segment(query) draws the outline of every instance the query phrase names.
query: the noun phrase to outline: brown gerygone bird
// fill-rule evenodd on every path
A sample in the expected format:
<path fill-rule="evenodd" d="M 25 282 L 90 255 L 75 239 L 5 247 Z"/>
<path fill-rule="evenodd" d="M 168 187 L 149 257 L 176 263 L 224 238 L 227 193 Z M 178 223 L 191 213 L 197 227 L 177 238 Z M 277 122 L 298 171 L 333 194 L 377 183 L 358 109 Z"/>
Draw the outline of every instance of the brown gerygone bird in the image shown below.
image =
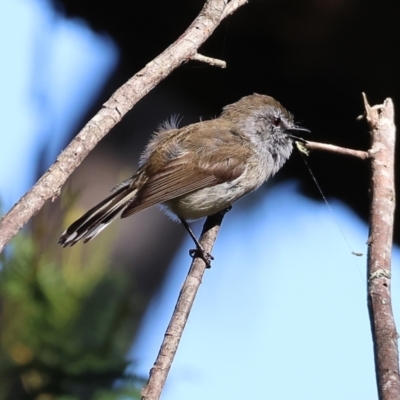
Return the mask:
<path fill-rule="evenodd" d="M 139 168 L 131 178 L 121 183 L 113 189 L 112 194 L 98 204 L 69 226 L 61 236 L 59 242 L 63 246 L 72 246 L 80 240 L 86 242 L 92 239 L 117 217 L 124 218 L 156 204 L 161 204 L 166 211 L 181 221 L 195 242 L 200 255 L 209 262 L 210 256 L 206 255 L 186 222 L 215 214 L 228 208 L 237 200 L 256 189 L 281 168 L 291 154 L 293 139 L 299 139 L 292 134 L 298 131 L 309 131 L 294 124 L 293 117 L 277 100 L 265 95 L 253 94 L 223 108 L 223 112 L 218 118 L 199 122 L 178 129 L 176 121 L 164 123 L 150 140 L 140 159 Z"/>

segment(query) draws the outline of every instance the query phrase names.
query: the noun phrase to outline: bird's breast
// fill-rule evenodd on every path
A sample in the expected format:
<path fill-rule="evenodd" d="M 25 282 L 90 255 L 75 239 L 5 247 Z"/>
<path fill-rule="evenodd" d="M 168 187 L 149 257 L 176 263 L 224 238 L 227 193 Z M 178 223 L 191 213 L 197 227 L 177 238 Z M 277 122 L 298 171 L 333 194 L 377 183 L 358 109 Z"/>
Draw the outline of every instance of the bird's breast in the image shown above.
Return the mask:
<path fill-rule="evenodd" d="M 221 183 L 211 187 L 203 188 L 183 196 L 171 200 L 161 205 L 172 218 L 174 214 L 186 220 L 194 220 L 209 216 L 226 209 L 243 196 L 259 187 L 263 183 L 264 179 L 260 176 L 255 179 L 254 174 L 248 174 L 246 170 L 241 176 L 234 180 Z"/>

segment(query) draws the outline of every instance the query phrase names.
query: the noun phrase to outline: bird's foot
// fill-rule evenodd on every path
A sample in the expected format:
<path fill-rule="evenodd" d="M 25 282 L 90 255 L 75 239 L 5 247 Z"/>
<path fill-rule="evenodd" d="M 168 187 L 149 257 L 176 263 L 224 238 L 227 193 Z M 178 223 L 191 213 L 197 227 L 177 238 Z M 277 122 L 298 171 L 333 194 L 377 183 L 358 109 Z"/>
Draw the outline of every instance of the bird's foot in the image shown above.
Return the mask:
<path fill-rule="evenodd" d="M 189 255 L 194 259 L 198 257 L 202 259 L 206 264 L 206 268 L 211 268 L 211 261 L 215 259 L 214 258 L 211 254 L 206 252 L 202 247 L 194 249 L 189 250 Z"/>

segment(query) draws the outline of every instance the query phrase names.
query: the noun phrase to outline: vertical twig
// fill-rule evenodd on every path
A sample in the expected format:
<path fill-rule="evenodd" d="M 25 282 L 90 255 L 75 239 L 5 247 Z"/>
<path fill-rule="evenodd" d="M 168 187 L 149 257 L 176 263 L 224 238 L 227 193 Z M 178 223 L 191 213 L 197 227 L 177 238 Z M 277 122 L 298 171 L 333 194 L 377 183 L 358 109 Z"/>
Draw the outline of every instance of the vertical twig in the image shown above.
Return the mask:
<path fill-rule="evenodd" d="M 176 306 L 167 329 L 156 360 L 150 372 L 149 380 L 142 391 L 142 400 L 158 400 L 160 396 L 180 341 L 185 326 L 206 268 L 206 264 L 202 259 L 197 257 L 193 261 L 186 279 L 181 290 Z M 208 217 L 204 225 L 200 240 L 201 245 L 207 253 L 211 254 L 224 214 L 219 212 L 218 214 Z"/>
<path fill-rule="evenodd" d="M 380 400 L 400 400 L 400 388 L 398 350 L 398 336 L 392 311 L 391 294 L 390 286 L 391 282 L 391 258 L 395 201 L 394 176 L 395 131 L 394 118 L 394 107 L 391 99 L 386 99 L 383 104 L 371 107 L 363 93 L 367 120 L 370 126 L 371 138 L 371 148 L 369 152 L 371 159 L 372 183 L 371 192 L 369 244 L 367 273 L 368 289 L 368 306 L 374 346 L 375 365 L 378 390 Z"/>

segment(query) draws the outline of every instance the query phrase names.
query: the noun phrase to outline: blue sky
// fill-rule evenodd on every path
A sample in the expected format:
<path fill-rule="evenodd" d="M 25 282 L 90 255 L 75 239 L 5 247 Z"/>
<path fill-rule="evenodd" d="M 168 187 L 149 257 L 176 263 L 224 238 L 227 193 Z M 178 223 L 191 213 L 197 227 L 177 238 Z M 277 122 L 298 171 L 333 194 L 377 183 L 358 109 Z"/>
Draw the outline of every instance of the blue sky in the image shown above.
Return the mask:
<path fill-rule="evenodd" d="M 343 204 L 332 200 L 332 208 L 346 237 L 344 239 L 326 205 L 305 198 L 296 192 L 296 183 L 288 182 L 272 189 L 266 197 L 259 196 L 259 205 L 250 211 L 242 212 L 240 203 L 226 216 L 214 253 L 216 258 L 211 269 L 207 271 L 186 329 L 166 387 L 164 399 L 245 398 L 259 398 L 261 391 L 265 398 L 290 399 L 376 399 L 372 346 L 366 303 L 365 258 L 351 255 L 347 240 L 354 251 L 366 253 L 367 227 Z M 186 252 L 178 255 L 164 291 L 153 301 L 140 337 L 133 350 L 140 372 L 145 373 L 155 357 L 185 274 L 185 267 L 188 263 Z M 396 282 L 397 270 L 395 268 L 393 290 L 396 307 L 400 287 Z M 234 251 L 227 250 L 234 242 Z"/>
<path fill-rule="evenodd" d="M 62 149 L 66 136 L 85 112 L 90 102 L 101 88 L 101 83 L 109 75 L 116 64 L 119 51 L 109 38 L 92 33 L 83 22 L 64 20 L 54 14 L 46 0 L 29 1 L 19 0 L 0 0 L 0 28 L 2 32 L 0 39 L 0 48 L 3 54 L 1 69 L 0 83 L 3 93 L 0 99 L 0 106 L 2 111 L 1 154 L 2 172 L 0 186 L 0 196 L 4 208 L 8 209 L 29 187 L 34 177 L 34 166 L 37 160 L 38 151 L 46 146 L 49 166 Z"/>
<path fill-rule="evenodd" d="M 237 399 L 243 398 L 377 400 L 375 383 L 371 337 L 367 312 L 365 274 L 367 227 L 343 203 L 330 199 L 333 211 L 345 236 L 345 240 L 326 204 L 305 198 L 298 193 L 295 182 L 286 182 L 270 189 L 257 192 L 258 202 L 251 210 L 245 209 L 238 203 L 225 219 L 213 253 L 216 258 L 211 269 L 207 270 L 169 377 L 163 397 L 164 400 Z M 46 146 L 49 164 L 61 150 L 66 133 L 72 129 L 116 64 L 119 52 L 109 38 L 92 33 L 83 22 L 65 20 L 53 13 L 46 1 L 2 0 L 0 4 L 0 47 L 3 53 L 0 78 L 2 91 L 1 104 L 3 128 L 0 137 L 0 195 L 4 209 L 8 209 L 31 185 L 38 150 Z M 187 250 L 191 245 L 189 238 L 177 255 L 163 291 L 153 300 L 137 342 L 128 357 L 135 360 L 135 371 L 147 375 L 156 355 L 189 264 Z M 399 314 L 399 252 L 397 248 L 394 252 L 393 281 L 394 314 Z M 365 253 L 363 257 L 355 257 L 350 251 Z"/>

